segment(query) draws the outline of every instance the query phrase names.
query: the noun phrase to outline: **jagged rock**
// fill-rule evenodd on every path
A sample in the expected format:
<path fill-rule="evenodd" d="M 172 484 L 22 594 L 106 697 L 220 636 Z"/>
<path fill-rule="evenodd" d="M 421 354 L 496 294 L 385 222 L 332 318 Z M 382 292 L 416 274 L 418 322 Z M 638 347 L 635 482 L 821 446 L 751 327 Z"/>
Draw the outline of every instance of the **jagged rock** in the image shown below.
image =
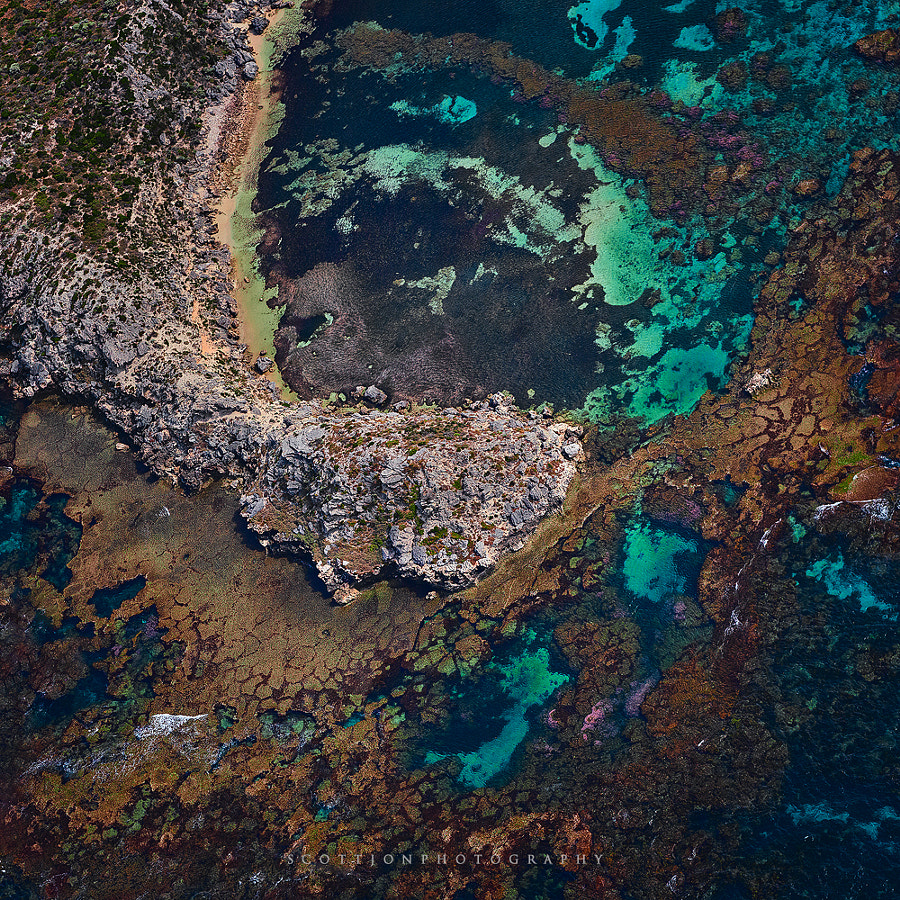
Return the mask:
<path fill-rule="evenodd" d="M 227 59 L 219 61 L 215 67 L 216 72 L 224 78 L 227 79 L 233 79 L 237 72 L 237 66 L 235 61 L 232 57 Z"/>
<path fill-rule="evenodd" d="M 259 373 L 264 374 L 270 370 L 274 364 L 274 360 L 267 356 L 261 353 L 255 363 L 255 368 Z"/>
<path fill-rule="evenodd" d="M 374 385 L 370 385 L 365 391 L 363 395 L 365 400 L 377 406 L 383 405 L 387 400 L 387 394 Z"/>
<path fill-rule="evenodd" d="M 136 354 L 133 348 L 111 340 L 106 340 L 102 347 L 102 353 L 106 360 L 112 365 L 118 367 L 124 366 L 131 362 L 136 358 Z"/>
<path fill-rule="evenodd" d="M 243 77 L 247 80 L 252 80 L 259 74 L 259 68 L 255 61 L 250 61 L 245 63 L 242 70 Z"/>
<path fill-rule="evenodd" d="M 243 499 L 242 516 L 266 544 L 311 552 L 321 578 L 333 592 L 343 585 L 378 573 L 389 563 L 402 574 L 448 589 L 468 585 L 508 550 L 521 546 L 543 516 L 560 505 L 576 470 L 568 454 L 559 452 L 564 438 L 572 460 L 582 452 L 572 427 L 559 423 L 536 428 L 518 409 L 488 407 L 463 410 L 422 410 L 404 415 L 391 410 L 318 417 L 317 424 L 290 425 L 281 438 L 278 452 L 269 454 L 252 488 Z M 529 459 L 529 475 L 519 461 Z"/>
<path fill-rule="evenodd" d="M 302 462 L 314 452 L 314 445 L 322 439 L 327 432 L 324 428 L 314 425 L 310 425 L 285 438 L 281 446 L 282 457 L 294 463 Z"/>
<path fill-rule="evenodd" d="M 744 389 L 748 394 L 752 396 L 765 390 L 772 386 L 775 382 L 771 370 L 765 369 L 758 372 L 754 372 L 748 379 L 744 385 Z"/>
<path fill-rule="evenodd" d="M 359 597 L 359 591 L 347 584 L 343 584 L 338 587 L 333 596 L 334 602 L 341 606 L 348 605 Z"/>

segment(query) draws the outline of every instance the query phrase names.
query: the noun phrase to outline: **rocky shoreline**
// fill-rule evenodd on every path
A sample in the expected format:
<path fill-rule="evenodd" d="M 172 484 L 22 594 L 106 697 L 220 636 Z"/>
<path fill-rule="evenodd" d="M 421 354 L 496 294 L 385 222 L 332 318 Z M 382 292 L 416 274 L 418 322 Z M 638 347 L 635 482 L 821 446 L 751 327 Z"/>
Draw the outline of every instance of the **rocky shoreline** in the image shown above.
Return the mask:
<path fill-rule="evenodd" d="M 504 552 L 521 549 L 540 519 L 561 506 L 575 474 L 574 460 L 581 458 L 580 427 L 520 416 L 506 396 L 499 394 L 464 408 L 409 408 L 406 403 L 391 411 L 363 410 L 292 420 L 275 447 L 271 431 L 259 475 L 242 499 L 244 517 L 266 546 L 311 551 L 320 576 L 341 602 L 355 597 L 349 580 L 378 574 L 384 569 L 446 588 L 465 587 L 494 565 Z"/>
<path fill-rule="evenodd" d="M 45 390 L 84 399 L 128 438 L 137 454 L 155 473 L 196 491 L 216 478 L 230 477 L 244 496 L 244 516 L 266 545 L 310 554 L 326 586 L 342 600 L 351 599 L 353 583 L 387 570 L 446 589 L 470 585 L 504 553 L 522 546 L 541 518 L 561 506 L 582 452 L 579 427 L 543 421 L 537 412 L 523 413 L 501 396 L 453 410 L 423 407 L 382 410 L 377 389 L 340 408 L 319 401 L 286 404 L 272 383 L 251 370 L 235 335 L 237 309 L 231 289 L 229 253 L 215 241 L 215 208 L 223 171 L 222 139 L 210 146 L 202 138 L 191 160 L 142 184 L 128 222 L 154 221 L 157 237 L 136 267 L 111 266 L 75 240 L 64 226 L 25 220 L 0 233 L 0 341 L 4 354 L 0 374 L 15 396 L 25 399 Z M 258 64 L 248 58 L 247 30 L 265 24 L 263 7 L 229 3 L 218 24 L 231 55 L 215 67 L 223 81 L 202 102 L 206 132 L 217 127 L 244 83 L 258 77 Z M 140 70 L 140 54 L 132 48 L 128 63 Z M 166 194 L 166 177 L 174 179 L 176 195 Z M 148 6 L 146 15 L 161 18 L 164 11 Z"/>

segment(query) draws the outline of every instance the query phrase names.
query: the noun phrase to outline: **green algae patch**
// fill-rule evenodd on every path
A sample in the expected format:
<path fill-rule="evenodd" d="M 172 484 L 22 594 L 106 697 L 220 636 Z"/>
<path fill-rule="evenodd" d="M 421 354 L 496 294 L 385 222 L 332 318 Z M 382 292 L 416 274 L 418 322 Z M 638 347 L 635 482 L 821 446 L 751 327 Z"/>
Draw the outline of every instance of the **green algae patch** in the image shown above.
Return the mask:
<path fill-rule="evenodd" d="M 425 181 L 440 194 L 453 196 L 457 191 L 454 181 L 460 171 L 471 172 L 480 189 L 488 197 L 511 205 L 517 212 L 491 228 L 491 238 L 499 243 L 525 250 L 544 259 L 550 258 L 554 249 L 558 254 L 560 244 L 574 244 L 580 236 L 581 227 L 568 221 L 554 199 L 552 187 L 540 190 L 526 184 L 516 175 L 511 175 L 489 164 L 482 158 L 452 155 L 444 150 L 424 151 L 403 143 L 382 146 L 369 151 L 359 166 L 359 172 L 374 177 L 373 190 L 393 197 L 397 196 L 403 186 L 411 180 Z"/>
<path fill-rule="evenodd" d="M 295 2 L 293 6 L 284 8 L 280 15 L 277 11 L 270 21 L 270 25 L 263 34 L 258 60 L 261 72 L 269 72 L 282 61 L 286 53 L 293 49 L 308 29 L 309 25 L 300 2 Z"/>
<path fill-rule="evenodd" d="M 791 530 L 792 542 L 798 544 L 807 533 L 807 528 L 792 515 L 789 515 L 787 521 Z"/>
<path fill-rule="evenodd" d="M 401 116 L 427 116 L 432 117 L 444 124 L 455 126 L 466 122 L 477 116 L 477 106 L 475 102 L 461 96 L 446 96 L 438 103 L 430 107 L 418 107 L 410 104 L 405 100 L 400 100 L 393 103 L 388 107 Z"/>
<path fill-rule="evenodd" d="M 531 707 L 542 704 L 561 686 L 569 680 L 567 675 L 551 671 L 549 653 L 545 647 L 526 651 L 506 664 L 491 664 L 488 668 L 499 674 L 502 690 L 513 703 L 503 715 L 505 723 L 497 736 L 471 752 L 456 754 L 463 767 L 456 778 L 469 788 L 481 788 L 507 768 L 514 752 L 528 734 L 529 728 L 527 713 Z M 425 755 L 425 764 L 430 765 L 452 755 L 428 751 Z"/>
<path fill-rule="evenodd" d="M 235 296 L 240 312 L 242 337 L 253 357 L 262 352 L 274 359 L 274 335 L 279 325 L 282 309 L 273 309 L 267 302 L 277 296 L 277 288 L 267 288 L 258 268 L 256 248 L 263 235 L 262 229 L 256 224 L 256 217 L 252 210 L 252 204 L 256 194 L 256 173 L 248 171 L 252 163 L 247 162 L 245 172 L 234 200 L 234 210 L 230 217 L 230 248 L 234 261 L 237 277 Z M 270 375 L 280 387 L 284 398 L 296 398 L 282 380 L 277 368 L 270 369 Z"/>
<path fill-rule="evenodd" d="M 679 555 L 687 553 L 696 553 L 698 548 L 696 543 L 673 532 L 656 528 L 647 523 L 633 523 L 626 530 L 623 572 L 627 589 L 637 596 L 657 603 L 676 593 L 683 593 L 686 586 L 685 576 L 679 572 L 676 560 Z"/>

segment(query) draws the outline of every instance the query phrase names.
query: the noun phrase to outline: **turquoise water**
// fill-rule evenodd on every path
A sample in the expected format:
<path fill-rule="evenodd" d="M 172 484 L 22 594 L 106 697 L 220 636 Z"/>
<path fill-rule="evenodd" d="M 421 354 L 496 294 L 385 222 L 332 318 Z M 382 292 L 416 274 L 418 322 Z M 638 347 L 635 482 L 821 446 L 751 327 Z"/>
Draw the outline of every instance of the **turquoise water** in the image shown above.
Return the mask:
<path fill-rule="evenodd" d="M 569 676 L 552 670 L 548 648 L 530 646 L 531 641 L 526 639 L 526 645 L 506 662 L 491 662 L 481 675 L 493 682 L 500 708 L 492 706 L 487 717 L 482 719 L 485 709 L 473 716 L 467 714 L 468 721 L 451 723 L 444 731 L 443 742 L 465 742 L 475 735 L 483 734 L 486 725 L 497 733 L 491 739 L 480 742 L 473 749 L 452 754 L 433 749 L 425 750 L 424 765 L 431 765 L 454 755 L 462 765 L 457 781 L 467 789 L 482 788 L 507 770 L 515 752 L 526 738 L 531 728 L 529 713 L 534 707 L 544 706 L 554 693 L 569 681 Z M 462 690 L 480 691 L 484 686 L 462 685 Z"/>
<path fill-rule="evenodd" d="M 439 102 L 432 106 L 426 108 L 416 107 L 403 100 L 397 100 L 388 107 L 401 116 L 432 116 L 440 122 L 451 126 L 467 122 L 477 114 L 477 105 L 472 101 L 460 96 L 445 97 Z"/>
<path fill-rule="evenodd" d="M 686 574 L 679 568 L 678 559 L 684 554 L 696 554 L 698 550 L 697 542 L 682 537 L 676 533 L 659 529 L 645 522 L 634 522 L 625 529 L 625 557 L 623 565 L 624 582 L 627 589 L 637 596 L 657 603 L 676 594 L 684 593 L 688 586 Z"/>
<path fill-rule="evenodd" d="M 59 591 L 63 591 L 72 576 L 67 565 L 77 551 L 82 531 L 81 526 L 65 515 L 64 510 L 69 497 L 59 494 L 43 498 L 35 482 L 28 479 L 15 479 L 7 497 L 0 496 L 0 570 L 6 573 L 31 568 L 39 558 L 45 560 L 41 575 Z"/>
<path fill-rule="evenodd" d="M 852 597 L 858 600 L 860 611 L 865 612 L 870 609 L 874 609 L 889 614 L 891 618 L 897 619 L 897 610 L 890 604 L 879 598 L 865 579 L 847 567 L 843 555 L 837 551 L 835 557 L 816 561 L 805 571 L 806 575 L 815 579 L 822 584 L 828 594 L 841 600 L 846 600 Z"/>

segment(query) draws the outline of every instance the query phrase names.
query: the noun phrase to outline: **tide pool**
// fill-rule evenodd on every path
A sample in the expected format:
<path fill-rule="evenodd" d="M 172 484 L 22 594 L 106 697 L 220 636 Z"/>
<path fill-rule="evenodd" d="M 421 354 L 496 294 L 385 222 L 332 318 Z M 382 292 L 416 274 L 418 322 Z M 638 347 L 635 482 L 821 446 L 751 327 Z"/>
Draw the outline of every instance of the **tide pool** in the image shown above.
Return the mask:
<path fill-rule="evenodd" d="M 860 611 L 864 612 L 873 608 L 885 613 L 891 613 L 894 619 L 897 615 L 893 607 L 879 598 L 865 579 L 846 566 L 843 554 L 837 552 L 836 557 L 817 561 L 807 568 L 805 574 L 821 582 L 827 592 L 838 599 L 845 600 L 854 596 L 858 599 Z"/>
<path fill-rule="evenodd" d="M 631 320 L 625 324 L 632 336 L 630 344 L 622 334 L 614 341 L 607 326 L 601 324 L 596 344 L 622 358 L 623 378 L 602 384 L 588 395 L 582 412 L 588 419 L 598 422 L 618 408 L 651 424 L 671 413 L 689 413 L 709 387 L 719 387 L 727 381 L 727 369 L 733 355 L 745 347 L 754 320 L 751 312 L 744 313 L 721 301 L 729 280 L 736 272 L 728 263 L 725 248 L 706 262 L 692 257 L 674 262 L 671 255 L 659 252 L 668 244 L 672 248 L 687 246 L 703 232 L 695 223 L 691 239 L 688 226 L 670 227 L 671 238 L 663 245 L 654 236 L 660 227 L 645 201 L 629 197 L 623 179 L 604 165 L 595 150 L 570 140 L 569 151 L 580 167 L 594 171 L 598 185 L 582 204 L 580 217 L 584 243 L 596 251 L 589 279 L 573 289 L 574 300 L 593 299 L 600 290 L 606 305 L 617 307 L 633 305 L 649 291 L 659 291 L 650 321 Z"/>
<path fill-rule="evenodd" d="M 679 569 L 676 558 L 683 554 L 695 554 L 698 549 L 697 543 L 682 537 L 674 532 L 660 529 L 647 523 L 635 522 L 626 528 L 625 535 L 623 573 L 626 588 L 638 597 L 658 603 L 675 593 L 683 593 L 687 587 L 685 575 Z"/>
<path fill-rule="evenodd" d="M 549 653 L 546 648 L 539 647 L 533 650 L 526 650 L 506 664 L 488 665 L 488 670 L 497 676 L 503 692 L 513 703 L 502 715 L 505 722 L 499 734 L 470 752 L 456 754 L 463 766 L 457 780 L 468 788 L 481 788 L 507 768 L 514 752 L 529 733 L 527 714 L 531 707 L 542 704 L 560 687 L 568 681 L 568 676 L 551 670 Z M 424 756 L 425 765 L 429 765 L 446 758 L 452 754 L 429 751 Z"/>

